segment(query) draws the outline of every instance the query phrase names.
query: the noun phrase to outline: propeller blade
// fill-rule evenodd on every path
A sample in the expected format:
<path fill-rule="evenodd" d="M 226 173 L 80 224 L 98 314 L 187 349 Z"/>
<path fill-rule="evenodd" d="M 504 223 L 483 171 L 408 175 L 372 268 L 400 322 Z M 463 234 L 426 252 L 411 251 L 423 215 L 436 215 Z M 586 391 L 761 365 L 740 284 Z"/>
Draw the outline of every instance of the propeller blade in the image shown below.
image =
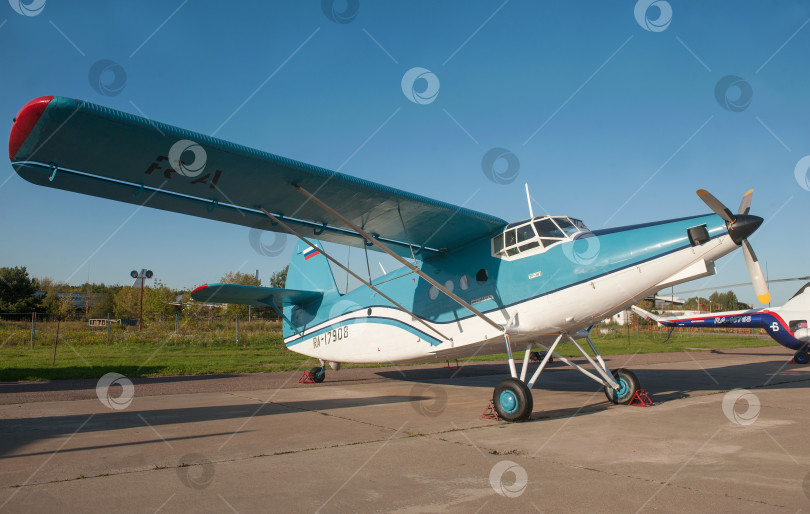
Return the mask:
<path fill-rule="evenodd" d="M 755 292 L 760 303 L 765 304 L 770 303 L 770 296 L 767 284 L 765 280 L 758 260 L 750 244 L 747 239 L 743 239 L 742 242 L 744 256 L 748 270 Z"/>
<path fill-rule="evenodd" d="M 738 214 L 747 215 L 750 211 L 753 189 L 750 189 L 743 197 L 740 205 L 738 210 Z"/>
<path fill-rule="evenodd" d="M 710 193 L 704 189 L 700 189 L 696 192 L 701 199 L 710 209 L 727 222 L 733 222 L 735 218 L 730 210 Z"/>

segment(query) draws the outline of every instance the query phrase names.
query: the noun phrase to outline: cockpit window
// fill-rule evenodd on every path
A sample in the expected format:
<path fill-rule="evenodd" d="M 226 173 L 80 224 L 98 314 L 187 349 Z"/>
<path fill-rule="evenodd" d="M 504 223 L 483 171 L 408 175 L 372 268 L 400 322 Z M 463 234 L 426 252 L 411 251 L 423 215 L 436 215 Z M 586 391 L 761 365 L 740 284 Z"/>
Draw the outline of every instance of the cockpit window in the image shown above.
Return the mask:
<path fill-rule="evenodd" d="M 578 228 L 566 217 L 554 217 L 555 221 L 565 233 L 566 235 L 571 236 L 578 232 Z"/>
<path fill-rule="evenodd" d="M 579 230 L 589 232 L 590 230 L 581 220 L 573 218 L 569 218 L 573 223 Z"/>
<path fill-rule="evenodd" d="M 534 224 L 540 237 L 564 238 L 565 234 L 560 230 L 551 218 L 545 218 L 534 222 Z"/>
<path fill-rule="evenodd" d="M 533 229 L 531 224 L 527 224 L 522 226 L 517 229 L 517 242 L 523 242 L 529 240 L 535 237 L 535 233 Z"/>
<path fill-rule="evenodd" d="M 516 244 L 516 232 L 513 228 L 513 230 L 508 230 L 505 234 L 505 246 L 512 246 Z"/>
<path fill-rule="evenodd" d="M 504 232 L 492 238 L 492 248 L 493 256 L 500 257 L 513 257 L 529 251 L 533 253 L 543 252 L 547 248 L 571 239 L 579 233 L 589 231 L 587 227 L 581 220 L 560 216 L 544 216 L 509 224 Z"/>

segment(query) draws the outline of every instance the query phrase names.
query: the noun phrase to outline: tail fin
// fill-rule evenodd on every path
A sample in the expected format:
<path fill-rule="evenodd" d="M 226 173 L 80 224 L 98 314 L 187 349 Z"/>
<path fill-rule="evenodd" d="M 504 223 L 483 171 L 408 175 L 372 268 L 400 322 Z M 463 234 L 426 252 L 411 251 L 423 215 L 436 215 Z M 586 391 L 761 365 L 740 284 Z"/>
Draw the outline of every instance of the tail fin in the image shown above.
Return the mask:
<path fill-rule="evenodd" d="M 782 309 L 789 310 L 801 310 L 810 309 L 810 283 L 807 283 L 789 300 L 782 307 Z"/>
<path fill-rule="evenodd" d="M 300 241 L 297 244 L 290 261 L 285 284 L 285 289 L 292 289 L 323 292 L 325 296 L 338 293 L 337 286 L 328 260 L 321 252 L 323 243 L 312 240 L 314 246 L 310 246 Z"/>

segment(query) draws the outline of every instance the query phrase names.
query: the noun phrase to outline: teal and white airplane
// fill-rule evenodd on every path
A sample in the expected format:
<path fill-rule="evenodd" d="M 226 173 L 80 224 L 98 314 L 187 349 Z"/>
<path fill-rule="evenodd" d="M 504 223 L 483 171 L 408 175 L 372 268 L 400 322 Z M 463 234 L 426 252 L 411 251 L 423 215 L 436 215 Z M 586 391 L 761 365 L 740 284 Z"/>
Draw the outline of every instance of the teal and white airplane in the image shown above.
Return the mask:
<path fill-rule="evenodd" d="M 749 214 L 751 191 L 744 195 L 738 214 L 733 214 L 707 191 L 697 193 L 715 213 L 603 230 L 590 230 L 582 221 L 566 216 L 534 216 L 511 224 L 499 218 L 82 101 L 59 97 L 40 97 L 26 104 L 14 120 L 8 150 L 15 172 L 31 183 L 230 223 L 292 234 L 298 238 L 284 289 L 220 284 L 204 285 L 193 292 L 194 299 L 272 307 L 282 316 L 284 341 L 289 349 L 322 361 L 312 372 L 316 380 L 324 380 L 325 364 L 442 360 L 507 351 L 510 374 L 493 391 L 494 408 L 503 420 L 526 420 L 534 410 L 531 389 L 553 356 L 604 386 L 609 401 L 629 403 L 640 383 L 629 369 L 610 370 L 587 335 L 590 327 L 663 288 L 713 274 L 715 260 L 742 246 L 759 301 L 769 302 L 767 285 L 747 239 L 764 220 Z M 371 281 L 357 275 L 328 253 L 321 241 L 385 252 L 403 267 Z M 338 289 L 329 262 L 360 280 L 365 285 L 343 294 Z M 593 367 L 592 372 L 554 352 L 563 343 L 571 343 Z M 535 347 L 547 352 L 528 380 L 530 354 Z M 526 349 L 523 367 L 518 374 L 513 354 L 516 349 Z"/>

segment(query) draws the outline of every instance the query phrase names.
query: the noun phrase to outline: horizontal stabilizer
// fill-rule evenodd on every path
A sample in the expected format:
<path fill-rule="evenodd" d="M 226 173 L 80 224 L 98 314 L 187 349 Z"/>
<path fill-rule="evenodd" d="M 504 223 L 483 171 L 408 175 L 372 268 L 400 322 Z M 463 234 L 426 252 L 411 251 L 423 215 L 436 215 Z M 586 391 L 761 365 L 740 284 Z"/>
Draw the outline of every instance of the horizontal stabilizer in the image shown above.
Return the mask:
<path fill-rule="evenodd" d="M 309 291 L 231 284 L 211 284 L 198 287 L 192 291 L 191 296 L 195 301 L 210 303 L 219 303 L 249 305 L 256 307 L 266 307 L 294 305 L 301 305 L 322 297 L 324 293 L 317 291 Z"/>
<path fill-rule="evenodd" d="M 661 323 L 665 320 L 639 307 L 635 305 L 631 306 L 631 308 L 636 314 L 650 321 L 653 321 Z"/>

